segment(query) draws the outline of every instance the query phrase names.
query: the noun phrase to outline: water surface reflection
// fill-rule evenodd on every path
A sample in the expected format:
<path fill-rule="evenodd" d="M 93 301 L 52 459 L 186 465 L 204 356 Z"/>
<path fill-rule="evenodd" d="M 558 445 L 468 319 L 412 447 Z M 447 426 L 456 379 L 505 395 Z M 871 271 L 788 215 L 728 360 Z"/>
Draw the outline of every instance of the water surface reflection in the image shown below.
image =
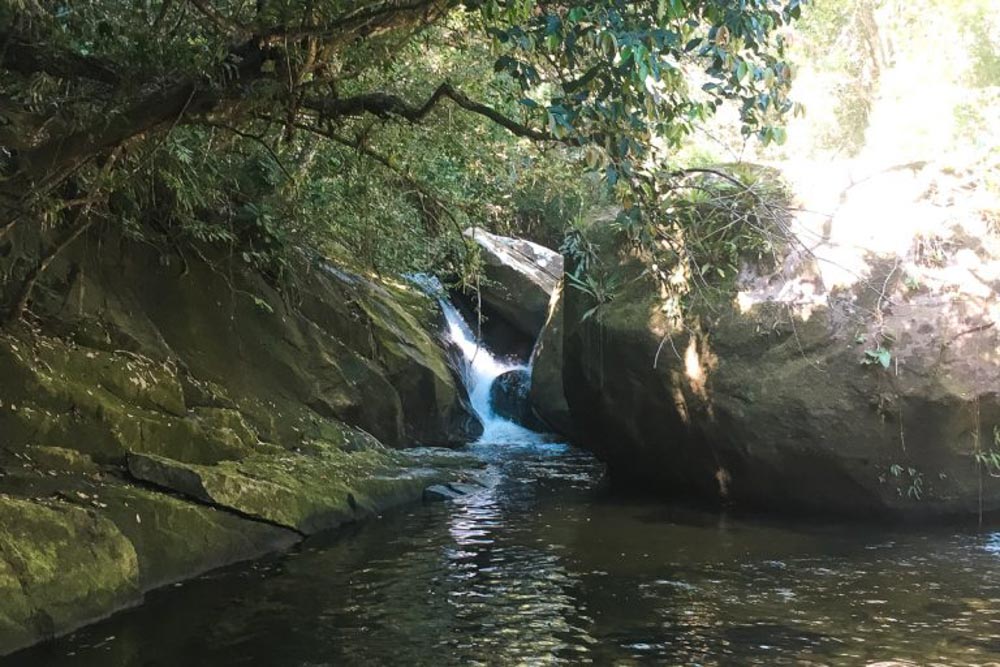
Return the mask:
<path fill-rule="evenodd" d="M 1000 658 L 1000 535 L 912 533 L 867 527 L 743 520 L 613 497 L 600 490 L 599 467 L 590 458 L 559 444 L 474 448 L 488 462 L 489 489 L 457 502 L 413 508 L 342 534 L 309 542 L 293 553 L 234 568 L 150 596 L 148 604 L 68 637 L 10 658 L 10 665 L 433 665 L 582 664 L 854 665 L 893 660 L 918 664 L 985 664 Z"/>

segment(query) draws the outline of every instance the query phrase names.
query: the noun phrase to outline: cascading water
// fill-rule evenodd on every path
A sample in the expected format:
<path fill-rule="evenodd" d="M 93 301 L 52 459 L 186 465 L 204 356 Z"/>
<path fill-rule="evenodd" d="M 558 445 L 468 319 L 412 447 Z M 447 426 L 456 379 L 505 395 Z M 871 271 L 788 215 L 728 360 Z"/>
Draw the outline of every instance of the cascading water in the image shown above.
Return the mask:
<path fill-rule="evenodd" d="M 461 351 L 464 360 L 462 378 L 469 395 L 472 409 L 483 423 L 484 431 L 476 444 L 531 444 L 545 442 L 546 437 L 496 414 L 491 404 L 490 391 L 493 381 L 502 374 L 513 370 L 528 369 L 526 365 L 507 363 L 493 355 L 476 337 L 472 329 L 451 301 L 438 280 L 431 275 L 410 276 L 411 280 L 429 294 L 438 299 L 448 324 L 447 338 Z"/>

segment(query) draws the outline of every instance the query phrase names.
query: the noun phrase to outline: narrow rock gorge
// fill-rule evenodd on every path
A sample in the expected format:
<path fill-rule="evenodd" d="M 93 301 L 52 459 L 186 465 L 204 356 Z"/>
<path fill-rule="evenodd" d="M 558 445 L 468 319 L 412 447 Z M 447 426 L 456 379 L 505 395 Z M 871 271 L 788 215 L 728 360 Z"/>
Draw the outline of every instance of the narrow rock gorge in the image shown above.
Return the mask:
<path fill-rule="evenodd" d="M 341 269 L 320 258 L 300 257 L 294 292 L 280 292 L 227 257 L 162 265 L 156 252 L 124 239 L 108 239 L 59 258 L 38 287 L 32 322 L 0 335 L 0 516 L 0 651 L 7 651 L 65 631 L 141 601 L 143 592 L 226 564 L 287 547 L 308 535 L 379 514 L 390 507 L 419 499 L 427 486 L 461 479 L 469 457 L 431 449 L 402 451 L 401 446 L 452 446 L 474 440 L 483 430 L 440 340 L 445 322 L 437 303 L 410 285 L 384 283 Z"/>

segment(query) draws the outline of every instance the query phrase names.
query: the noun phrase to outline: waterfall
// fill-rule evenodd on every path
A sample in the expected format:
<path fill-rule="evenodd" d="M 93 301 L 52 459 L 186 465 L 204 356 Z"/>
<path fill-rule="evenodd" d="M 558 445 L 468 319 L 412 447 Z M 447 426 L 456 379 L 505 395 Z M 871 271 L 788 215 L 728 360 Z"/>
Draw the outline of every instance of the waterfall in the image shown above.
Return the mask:
<path fill-rule="evenodd" d="M 523 369 L 528 370 L 526 365 L 509 363 L 498 358 L 478 340 L 470 326 L 449 298 L 438 280 L 431 276 L 417 275 L 408 277 L 423 290 L 438 300 L 445 316 L 448 328 L 445 333 L 447 340 L 455 345 L 463 356 L 462 379 L 468 393 L 472 409 L 483 423 L 484 431 L 476 444 L 528 444 L 546 442 L 544 434 L 537 433 L 496 414 L 490 401 L 490 389 L 495 379 L 508 371 Z"/>

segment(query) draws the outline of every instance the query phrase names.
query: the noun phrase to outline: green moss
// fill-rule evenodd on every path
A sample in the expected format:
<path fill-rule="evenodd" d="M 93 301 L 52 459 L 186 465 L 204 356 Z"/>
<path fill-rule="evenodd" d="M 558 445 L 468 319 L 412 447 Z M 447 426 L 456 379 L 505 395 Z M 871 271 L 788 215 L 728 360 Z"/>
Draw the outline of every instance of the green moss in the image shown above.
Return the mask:
<path fill-rule="evenodd" d="M 27 448 L 25 454 L 31 460 L 44 467 L 53 470 L 87 473 L 97 473 L 98 467 L 90 457 L 76 450 L 60 447 L 35 445 Z"/>
<path fill-rule="evenodd" d="M 293 533 L 164 494 L 130 485 L 116 484 L 102 487 L 99 497 L 105 506 L 100 513 L 113 521 L 134 546 L 139 562 L 139 582 L 144 590 L 190 577 L 213 568 L 289 546 L 299 539 Z"/>
<path fill-rule="evenodd" d="M 455 425 L 465 413 L 444 353 L 424 324 L 440 317 L 431 300 L 405 288 L 387 287 L 365 279 L 339 280 L 325 274 L 307 275 L 303 301 L 292 304 L 255 274 L 234 274 L 232 284 L 214 268 L 192 261 L 187 277 L 159 267 L 144 247 L 132 247 L 111 263 L 105 255 L 85 248 L 65 258 L 80 271 L 53 266 L 48 273 L 54 280 L 32 305 L 45 333 L 23 328 L 0 332 L 0 466 L 0 582 L 0 653 L 137 601 L 140 591 L 289 544 L 300 536 L 361 518 L 403 501 L 418 499 L 424 487 L 454 474 L 440 471 L 432 457 L 420 461 L 381 446 L 377 438 L 390 445 L 463 439 Z M 191 497 L 187 499 L 133 484 L 121 467 L 131 453 L 134 473 L 145 461 L 147 475 L 136 475 Z M 271 307 L 264 312 L 246 294 L 256 294 Z M 54 296 L 69 285 L 74 303 Z M 442 467 L 453 470 L 458 461 L 442 460 Z"/>
<path fill-rule="evenodd" d="M 397 455 L 387 450 L 370 447 L 346 451 L 319 441 L 311 441 L 305 452 L 259 453 L 238 461 L 226 461 L 213 466 L 188 464 L 161 457 L 138 454 L 129 457 L 129 469 L 136 477 L 195 498 L 307 534 L 330 528 L 377 512 L 405 497 L 416 498 L 425 486 L 441 476 L 440 472 L 427 470 L 405 471 Z"/>
<path fill-rule="evenodd" d="M 21 448 L 33 443 L 57 444 L 71 447 L 102 461 L 122 460 L 127 451 L 143 451 L 168 455 L 182 460 L 204 463 L 243 456 L 255 446 L 257 438 L 236 411 L 220 408 L 202 408 L 189 415 L 184 405 L 181 385 L 167 368 L 130 353 L 114 354 L 75 347 L 60 340 L 40 336 L 29 342 L 7 337 L 0 338 L 0 365 L 17 380 L 0 386 L 0 425 L 7 440 L 6 445 Z"/>
<path fill-rule="evenodd" d="M 38 639 L 40 634 L 33 624 L 34 611 L 22 587 L 21 582 L 12 566 L 0 555 L 0 610 L 0 651 L 26 645 Z"/>
<path fill-rule="evenodd" d="M 9 648 L 45 637 L 101 616 L 116 608 L 135 602 L 139 598 L 137 557 L 133 546 L 110 521 L 93 512 L 63 504 L 44 504 L 0 495 L 0 590 L 12 593 L 12 598 L 1 604 L 4 627 L 0 628 L 0 636 L 7 637 L 0 647 Z"/>

